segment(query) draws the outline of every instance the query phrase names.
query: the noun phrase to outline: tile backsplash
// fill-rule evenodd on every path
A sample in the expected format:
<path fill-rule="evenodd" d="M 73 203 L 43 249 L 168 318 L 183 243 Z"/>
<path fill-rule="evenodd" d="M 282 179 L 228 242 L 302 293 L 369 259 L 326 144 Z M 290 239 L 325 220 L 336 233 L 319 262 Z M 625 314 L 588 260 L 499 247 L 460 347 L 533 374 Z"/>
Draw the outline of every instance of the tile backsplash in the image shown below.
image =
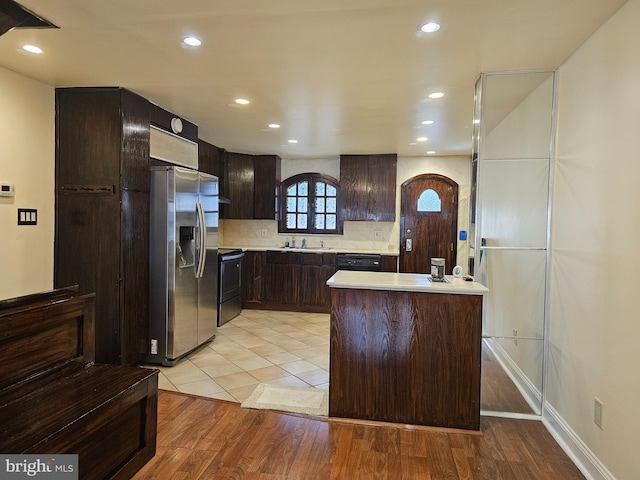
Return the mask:
<path fill-rule="evenodd" d="M 387 254 L 397 254 L 399 250 L 399 234 L 397 222 L 344 222 L 343 235 L 318 235 L 304 234 L 294 235 L 298 248 L 304 238 L 309 247 L 319 247 L 321 240 L 325 247 L 357 251 L 364 253 L 373 252 Z M 279 234 L 277 221 L 263 220 L 238 220 L 222 219 L 220 223 L 220 245 L 225 247 L 264 248 L 283 247 L 287 240 L 292 241 L 292 234 Z"/>

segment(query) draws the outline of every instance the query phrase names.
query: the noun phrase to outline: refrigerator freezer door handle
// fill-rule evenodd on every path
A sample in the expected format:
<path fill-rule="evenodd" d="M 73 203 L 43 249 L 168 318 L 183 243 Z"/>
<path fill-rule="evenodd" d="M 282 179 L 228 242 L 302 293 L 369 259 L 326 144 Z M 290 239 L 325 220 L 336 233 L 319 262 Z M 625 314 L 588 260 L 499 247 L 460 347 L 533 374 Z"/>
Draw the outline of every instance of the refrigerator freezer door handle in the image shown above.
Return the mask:
<path fill-rule="evenodd" d="M 204 211 L 203 207 L 201 203 L 197 203 L 196 208 L 198 219 L 199 226 L 198 231 L 200 247 L 199 256 L 197 265 L 196 276 L 197 278 L 201 278 L 204 273 L 204 268 L 206 260 L 206 227 Z"/>

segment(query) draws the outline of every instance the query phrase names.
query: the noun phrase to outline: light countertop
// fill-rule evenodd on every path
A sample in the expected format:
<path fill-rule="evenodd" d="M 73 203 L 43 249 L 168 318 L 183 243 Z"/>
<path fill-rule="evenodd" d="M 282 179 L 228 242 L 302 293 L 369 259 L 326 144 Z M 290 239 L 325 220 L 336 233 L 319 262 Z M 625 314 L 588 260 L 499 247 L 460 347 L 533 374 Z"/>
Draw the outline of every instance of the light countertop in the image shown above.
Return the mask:
<path fill-rule="evenodd" d="M 359 248 L 339 247 L 326 247 L 322 248 L 316 247 L 302 248 L 282 247 L 276 246 L 272 247 L 264 246 L 238 246 L 234 245 L 233 248 L 239 248 L 245 251 L 271 251 L 292 252 L 315 253 L 343 253 L 366 254 L 378 254 L 392 256 L 399 256 L 399 251 L 385 251 Z"/>
<path fill-rule="evenodd" d="M 483 295 L 489 291 L 484 285 L 474 281 L 466 281 L 462 278 L 446 276 L 447 282 L 432 282 L 430 274 L 349 271 L 340 270 L 327 280 L 327 285 L 333 288 L 368 289 L 375 290 L 389 290 L 434 293 L 439 293 Z"/>

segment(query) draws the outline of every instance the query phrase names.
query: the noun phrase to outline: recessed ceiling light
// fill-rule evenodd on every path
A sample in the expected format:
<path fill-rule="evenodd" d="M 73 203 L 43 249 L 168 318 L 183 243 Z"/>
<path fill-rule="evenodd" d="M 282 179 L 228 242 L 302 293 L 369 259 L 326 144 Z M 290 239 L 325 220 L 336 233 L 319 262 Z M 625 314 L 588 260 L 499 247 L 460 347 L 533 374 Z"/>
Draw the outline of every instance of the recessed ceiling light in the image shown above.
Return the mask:
<path fill-rule="evenodd" d="M 434 121 L 432 120 L 427 120 L 420 122 L 424 125 L 430 125 L 434 123 Z"/>
<path fill-rule="evenodd" d="M 429 21 L 420 25 L 419 28 L 420 31 L 426 33 L 432 33 L 438 31 L 441 27 L 439 23 L 431 21 Z"/>
<path fill-rule="evenodd" d="M 425 142 L 429 139 L 426 137 L 420 137 L 415 140 L 418 142 Z"/>
<path fill-rule="evenodd" d="M 478 124 L 480 123 L 480 119 L 474 119 L 473 122 L 474 124 Z"/>
<path fill-rule="evenodd" d="M 247 105 L 251 102 L 249 100 L 242 98 L 237 98 L 236 100 L 235 98 L 235 103 L 239 104 L 240 105 Z"/>
<path fill-rule="evenodd" d="M 198 38 L 194 36 L 188 36 L 183 38 L 183 44 L 186 45 L 196 47 L 201 45 L 202 41 Z"/>
<path fill-rule="evenodd" d="M 444 93 L 440 92 L 435 92 L 428 95 L 428 98 L 432 99 L 436 99 L 441 98 L 444 96 Z"/>
<path fill-rule="evenodd" d="M 276 129 L 280 128 L 280 125 L 275 123 L 272 123 L 267 126 L 272 129 Z"/>
<path fill-rule="evenodd" d="M 437 152 L 432 150 L 430 151 L 425 152 L 429 155 L 432 155 L 436 153 Z"/>
<path fill-rule="evenodd" d="M 36 46 L 27 44 L 23 46 L 23 50 L 27 51 L 28 52 L 38 54 L 42 54 L 43 52 L 44 51 L 40 48 Z"/>
<path fill-rule="evenodd" d="M 294 144 L 298 143 L 298 141 L 294 139 L 291 139 L 287 141 L 289 142 L 287 143 Z"/>

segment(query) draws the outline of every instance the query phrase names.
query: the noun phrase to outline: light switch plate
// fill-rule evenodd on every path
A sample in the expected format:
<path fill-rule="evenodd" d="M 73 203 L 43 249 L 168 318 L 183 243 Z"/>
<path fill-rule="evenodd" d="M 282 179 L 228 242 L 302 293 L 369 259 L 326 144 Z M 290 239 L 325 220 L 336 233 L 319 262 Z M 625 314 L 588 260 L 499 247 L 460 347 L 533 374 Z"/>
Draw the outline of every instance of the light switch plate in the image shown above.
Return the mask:
<path fill-rule="evenodd" d="M 18 208 L 18 225 L 37 225 L 37 209 L 30 209 Z"/>
<path fill-rule="evenodd" d="M 602 401 L 595 397 L 594 402 L 594 423 L 601 429 L 603 429 L 603 413 L 604 405 Z"/>

